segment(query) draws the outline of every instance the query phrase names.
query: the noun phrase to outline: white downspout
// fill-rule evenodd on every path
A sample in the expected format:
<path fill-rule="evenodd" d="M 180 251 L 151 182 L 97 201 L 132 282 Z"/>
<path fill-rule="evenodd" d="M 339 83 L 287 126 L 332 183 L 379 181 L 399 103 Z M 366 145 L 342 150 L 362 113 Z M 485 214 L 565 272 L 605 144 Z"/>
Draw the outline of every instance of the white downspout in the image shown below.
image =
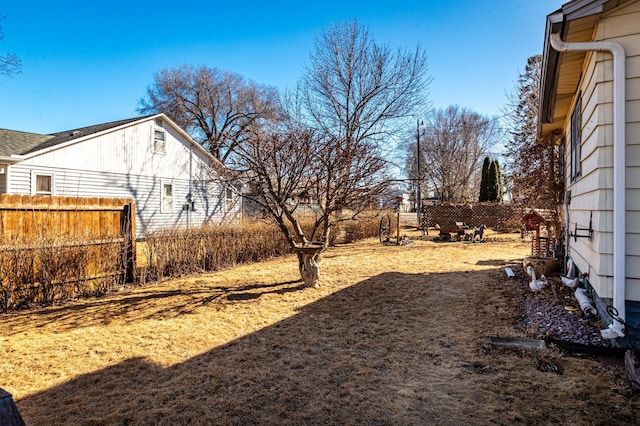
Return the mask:
<path fill-rule="evenodd" d="M 614 247 L 613 253 L 614 273 L 613 306 L 617 311 L 620 319 L 626 321 L 625 304 L 626 270 L 625 266 L 626 258 L 626 231 L 625 216 L 626 212 L 625 153 L 626 140 L 625 133 L 625 80 L 625 52 L 623 46 L 616 42 L 607 41 L 566 43 L 561 40 L 560 34 L 550 34 L 550 44 L 557 52 L 576 51 L 586 51 L 609 52 L 613 55 L 613 84 L 614 88 L 613 99 L 613 142 L 614 160 L 613 205 L 614 227 L 613 231 Z M 601 330 L 602 337 L 610 339 L 624 336 L 624 327 L 615 319 L 608 329 Z"/>

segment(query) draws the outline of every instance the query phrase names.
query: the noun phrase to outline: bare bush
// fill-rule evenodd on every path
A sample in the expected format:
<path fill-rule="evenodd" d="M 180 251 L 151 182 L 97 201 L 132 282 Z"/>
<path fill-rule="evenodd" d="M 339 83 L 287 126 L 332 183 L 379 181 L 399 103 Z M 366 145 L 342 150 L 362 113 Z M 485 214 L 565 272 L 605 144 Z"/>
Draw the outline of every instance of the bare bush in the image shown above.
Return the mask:
<path fill-rule="evenodd" d="M 26 244 L 22 241 L 15 241 L 0 247 L 0 308 L 4 311 L 21 308 L 34 304 L 42 304 L 46 305 L 78 297 L 105 293 L 123 282 L 124 266 L 124 257 L 119 240 L 107 240 L 92 244 L 88 236 L 77 236 L 73 238 L 50 235 L 45 235 L 31 240 Z"/>
<path fill-rule="evenodd" d="M 277 226 L 259 220 L 238 225 L 211 225 L 190 229 L 168 229 L 149 232 L 145 235 L 145 246 L 144 253 L 148 266 L 138 274 L 140 281 L 152 281 L 170 277 L 184 276 L 205 271 L 215 271 L 227 269 L 236 265 L 257 262 L 286 254 L 293 253 L 290 246 Z M 356 221 L 338 222 L 337 232 L 333 233 L 332 244 L 355 242 L 360 239 L 376 236 L 378 232 L 378 218 L 364 221 Z M 300 219 L 301 227 L 312 227 L 316 223 L 311 220 Z"/>
<path fill-rule="evenodd" d="M 260 222 L 248 223 L 241 225 L 209 225 L 192 229 L 168 229 L 150 232 L 145 235 L 146 245 L 145 254 L 149 266 L 142 276 L 144 280 L 157 280 L 164 277 L 182 276 L 204 271 L 214 271 L 228 268 L 238 264 L 256 262 L 290 252 L 289 245 L 275 226 Z"/>
<path fill-rule="evenodd" d="M 104 294 L 124 284 L 127 258 L 126 247 L 119 240 L 108 239 L 93 241 L 87 236 L 77 236 L 73 238 L 47 235 L 31 240 L 21 245 L 17 242 L 0 246 L 0 310 L 5 311 L 23 308 L 35 304 L 50 304 L 81 297 Z M 202 272 L 227 269 L 236 265 L 257 262 L 293 252 L 290 246 L 277 226 L 259 220 L 238 225 L 211 225 L 190 229 L 167 229 L 146 233 L 143 253 L 147 266 L 138 270 L 138 281 L 142 283 L 169 277 L 184 276 Z M 367 220 L 338 222 L 332 241 L 333 244 L 347 243 L 377 235 L 378 229 L 377 217 Z M 314 226 L 310 221 L 306 226 Z"/>

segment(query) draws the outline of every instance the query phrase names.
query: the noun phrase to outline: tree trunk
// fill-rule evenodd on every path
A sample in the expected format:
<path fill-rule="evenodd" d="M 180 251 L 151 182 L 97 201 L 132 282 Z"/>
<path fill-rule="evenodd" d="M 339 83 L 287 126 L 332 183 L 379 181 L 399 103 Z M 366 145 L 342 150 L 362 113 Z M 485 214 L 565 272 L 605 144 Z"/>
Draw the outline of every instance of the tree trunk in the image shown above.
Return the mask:
<path fill-rule="evenodd" d="M 299 262 L 299 269 L 301 277 L 303 280 L 306 287 L 319 288 L 319 283 L 320 265 L 322 253 L 326 248 L 324 245 L 310 245 L 312 246 L 296 247 L 295 249 L 297 253 Z"/>

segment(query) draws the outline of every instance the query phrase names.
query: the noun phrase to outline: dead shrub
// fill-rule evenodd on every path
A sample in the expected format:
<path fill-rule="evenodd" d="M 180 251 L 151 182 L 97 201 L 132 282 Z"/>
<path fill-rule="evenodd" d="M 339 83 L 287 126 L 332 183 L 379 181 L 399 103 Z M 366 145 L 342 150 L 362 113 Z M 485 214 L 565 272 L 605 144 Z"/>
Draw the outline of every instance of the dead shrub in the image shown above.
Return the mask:
<path fill-rule="evenodd" d="M 122 282 L 124 270 L 123 254 L 119 240 L 101 240 L 93 243 L 87 235 L 73 237 L 42 234 L 39 238 L 22 241 L 15 241 L 0 247 L 0 308 L 4 311 L 21 308 L 34 304 L 49 304 L 77 297 L 104 293 Z"/>
<path fill-rule="evenodd" d="M 26 241 L 17 241 L 0 246 L 0 308 L 4 311 L 21 308 L 34 304 L 50 304 L 77 297 L 104 294 L 123 284 L 127 257 L 126 249 L 120 241 L 107 237 L 100 239 L 88 235 L 64 236 L 49 235 L 45 232 L 39 238 Z M 222 270 L 241 264 L 256 262 L 293 252 L 279 228 L 275 225 L 259 221 L 233 225 L 209 225 L 188 229 L 167 229 L 145 233 L 144 254 L 148 265 L 138 270 L 138 282 L 156 281 L 162 278 L 184 276 L 206 271 Z M 378 235 L 379 217 L 366 220 L 338 221 L 331 235 L 330 244 L 348 243 Z M 300 220 L 304 229 L 310 234 L 313 224 L 312 217 Z"/>
<path fill-rule="evenodd" d="M 198 228 L 186 229 L 167 229 L 145 233 L 146 247 L 146 256 L 148 263 L 145 279 L 156 280 L 162 278 L 189 275 L 197 272 L 222 270 L 238 264 L 256 262 L 291 252 L 288 244 L 276 226 L 258 222 L 253 222 L 240 225 L 206 225 Z"/>
<path fill-rule="evenodd" d="M 363 214 L 363 218 L 357 219 L 342 219 L 335 222 L 329 237 L 329 245 L 334 246 L 338 244 L 352 243 L 364 239 L 378 236 L 381 213 L 373 210 L 370 214 Z M 312 234 L 315 218 L 309 217 L 300 219 L 300 224 L 305 234 L 312 239 L 316 238 L 323 233 L 324 229 L 317 230 L 315 235 Z M 395 228 L 396 216 L 390 213 L 392 223 Z"/>
<path fill-rule="evenodd" d="M 356 220 L 341 222 L 339 226 L 342 232 L 341 231 L 342 238 L 341 243 L 352 243 L 364 239 L 378 236 L 380 217 L 375 217 L 362 220 Z"/>

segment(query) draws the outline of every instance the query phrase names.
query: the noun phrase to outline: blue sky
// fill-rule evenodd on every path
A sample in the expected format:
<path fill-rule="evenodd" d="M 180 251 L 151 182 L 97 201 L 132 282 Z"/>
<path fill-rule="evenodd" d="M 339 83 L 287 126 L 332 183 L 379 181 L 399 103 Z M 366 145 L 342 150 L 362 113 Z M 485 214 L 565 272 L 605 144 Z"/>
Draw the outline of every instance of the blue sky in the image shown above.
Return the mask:
<path fill-rule="evenodd" d="M 203 65 L 236 72 L 248 79 L 282 89 L 292 88 L 301 75 L 317 34 L 330 24 L 355 18 L 367 27 L 376 41 L 393 47 L 422 48 L 427 52 L 431 78 L 430 99 L 435 108 L 456 104 L 489 116 L 502 115 L 507 93 L 511 91 L 529 56 L 541 52 L 546 15 L 559 8 L 563 2 L 554 0 L 376 1 L 325 0 L 317 2 L 283 1 L 214 1 L 116 0 L 104 1 L 52 0 L 44 1 L 22 0 L 1 2 L 0 9 L 5 38 L 0 43 L 0 55 L 14 52 L 22 61 L 22 73 L 11 78 L 0 76 L 0 127 L 38 133 L 48 133 L 137 116 L 138 103 L 158 70 L 184 64 Z"/>

